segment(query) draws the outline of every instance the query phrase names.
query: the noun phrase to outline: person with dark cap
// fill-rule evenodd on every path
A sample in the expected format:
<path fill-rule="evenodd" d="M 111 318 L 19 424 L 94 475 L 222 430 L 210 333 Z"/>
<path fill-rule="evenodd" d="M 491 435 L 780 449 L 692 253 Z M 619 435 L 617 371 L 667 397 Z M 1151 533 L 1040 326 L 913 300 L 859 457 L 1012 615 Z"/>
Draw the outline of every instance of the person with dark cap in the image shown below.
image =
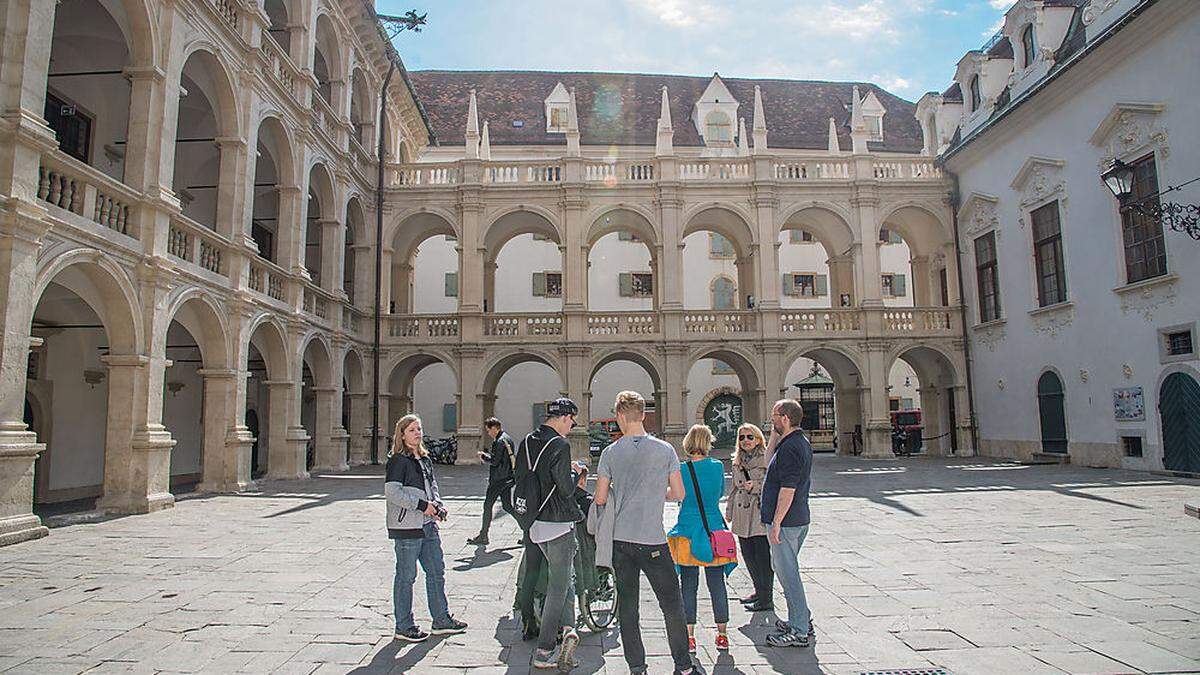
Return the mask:
<path fill-rule="evenodd" d="M 513 471 L 515 459 L 513 439 L 502 428 L 502 422 L 497 417 L 489 417 L 484 424 L 486 434 L 492 441 L 489 453 L 479 452 L 478 456 L 489 464 L 489 479 L 484 503 L 481 529 L 477 536 L 468 540 L 469 545 L 484 546 L 489 543 L 489 531 L 493 516 L 493 508 L 498 497 L 505 512 L 512 512 L 511 491 L 513 483 Z"/>
<path fill-rule="evenodd" d="M 559 398 L 547 404 L 547 420 L 524 439 L 518 448 L 515 469 L 515 482 L 519 486 L 526 482 L 525 475 L 531 472 L 536 477 L 543 500 L 534 506 L 536 516 L 526 534 L 526 579 L 522 582 L 518 605 L 528 627 L 533 613 L 533 595 L 541 565 L 547 565 L 548 579 L 537 644 L 532 657 L 533 668 L 568 671 L 576 665 L 574 655 L 579 639 L 575 629 L 573 577 L 576 548 L 575 525 L 584 518 L 574 498 L 576 483 L 572 476 L 571 449 L 565 436 L 577 425 L 578 407 L 570 398 Z M 561 646 L 555 648 L 560 628 L 562 632 Z"/>

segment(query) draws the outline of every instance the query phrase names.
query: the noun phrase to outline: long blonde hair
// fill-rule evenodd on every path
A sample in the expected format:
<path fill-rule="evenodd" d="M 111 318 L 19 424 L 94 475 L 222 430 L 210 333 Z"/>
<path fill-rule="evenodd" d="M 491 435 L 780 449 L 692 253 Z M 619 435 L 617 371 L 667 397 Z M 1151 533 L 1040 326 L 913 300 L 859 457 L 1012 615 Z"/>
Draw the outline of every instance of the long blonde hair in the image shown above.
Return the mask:
<path fill-rule="evenodd" d="M 766 446 L 766 441 L 762 430 L 754 424 L 750 423 L 744 423 L 737 429 L 738 438 L 735 445 L 735 451 L 732 459 L 732 463 L 737 466 L 742 466 L 742 449 L 740 436 L 744 430 L 750 431 L 757 439 L 757 443 L 753 451 L 756 453 L 760 451 L 765 452 Z"/>
<path fill-rule="evenodd" d="M 697 424 L 692 426 L 686 435 L 683 441 L 683 449 L 686 456 L 699 456 L 708 457 L 711 451 L 713 440 L 713 435 L 709 427 L 703 424 Z"/>
<path fill-rule="evenodd" d="M 420 416 L 413 414 L 409 414 L 400 418 L 395 425 L 391 447 L 388 453 L 389 458 L 398 453 L 408 451 L 404 443 L 403 436 L 408 427 L 415 422 L 421 422 Z M 423 458 L 428 456 L 428 450 L 424 447 L 423 437 L 418 446 L 415 456 L 419 458 Z"/>

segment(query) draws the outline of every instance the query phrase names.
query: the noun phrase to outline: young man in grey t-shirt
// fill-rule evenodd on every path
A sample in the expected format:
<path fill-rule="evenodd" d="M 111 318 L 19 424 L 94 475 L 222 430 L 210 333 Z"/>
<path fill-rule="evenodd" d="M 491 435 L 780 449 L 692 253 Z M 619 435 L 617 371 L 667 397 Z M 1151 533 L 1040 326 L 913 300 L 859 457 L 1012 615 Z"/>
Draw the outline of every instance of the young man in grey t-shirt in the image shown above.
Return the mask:
<path fill-rule="evenodd" d="M 645 573 L 664 615 L 669 646 L 675 665 L 675 675 L 695 673 L 690 655 L 679 580 L 663 528 L 663 513 L 665 500 L 680 501 L 685 495 L 678 457 L 672 445 L 647 435 L 644 425 L 645 400 L 637 392 L 625 391 L 618 394 L 614 408 L 623 436 L 604 450 L 599 463 L 595 502 L 614 510 L 613 563 L 617 591 L 620 632 L 625 657 L 632 673 L 646 673 L 645 651 L 641 638 L 638 613 L 640 573 Z"/>

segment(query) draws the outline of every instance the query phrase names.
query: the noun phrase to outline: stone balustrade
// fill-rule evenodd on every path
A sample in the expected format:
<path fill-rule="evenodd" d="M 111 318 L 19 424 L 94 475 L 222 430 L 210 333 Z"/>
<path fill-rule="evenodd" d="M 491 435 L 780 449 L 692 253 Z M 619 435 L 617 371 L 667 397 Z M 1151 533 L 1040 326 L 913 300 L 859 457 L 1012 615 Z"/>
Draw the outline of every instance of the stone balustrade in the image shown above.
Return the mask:
<path fill-rule="evenodd" d="M 284 50 L 268 33 L 263 36 L 259 50 L 262 61 L 262 67 L 268 78 L 276 82 L 294 99 L 298 99 L 297 84 L 300 78 L 300 73 Z"/>
<path fill-rule="evenodd" d="M 239 15 L 239 3 L 234 0 L 209 0 L 216 11 L 226 23 L 236 31 L 238 29 Z"/>
<path fill-rule="evenodd" d="M 168 241 L 168 254 L 221 276 L 229 276 L 223 264 L 231 244 L 221 235 L 181 214 L 176 214 L 171 217 Z"/>
<path fill-rule="evenodd" d="M 131 231 L 129 220 L 131 204 L 137 202 L 137 195 L 132 190 L 115 179 L 59 151 L 55 150 L 42 155 L 39 170 L 37 197 L 44 202 L 88 219 L 111 230 L 136 238 L 138 233 Z"/>

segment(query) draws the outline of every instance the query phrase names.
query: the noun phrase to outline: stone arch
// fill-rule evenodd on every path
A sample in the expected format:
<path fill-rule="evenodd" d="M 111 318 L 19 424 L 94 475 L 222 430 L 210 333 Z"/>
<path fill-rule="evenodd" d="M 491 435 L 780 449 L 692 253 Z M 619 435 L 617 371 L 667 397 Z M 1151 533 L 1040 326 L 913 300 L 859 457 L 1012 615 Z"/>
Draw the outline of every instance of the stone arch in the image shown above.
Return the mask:
<path fill-rule="evenodd" d="M 336 111 L 340 111 L 341 105 L 340 95 L 346 79 L 345 59 L 342 53 L 340 35 L 334 21 L 331 20 L 329 13 L 322 8 L 318 10 L 313 24 L 314 36 L 311 55 L 309 59 L 312 74 L 318 81 L 315 93 L 323 98 Z"/>
<path fill-rule="evenodd" d="M 441 209 L 422 208 L 403 215 L 384 237 L 385 247 L 390 240 L 391 247 L 391 284 L 384 284 L 384 292 L 390 292 L 390 298 L 384 298 L 385 305 L 393 307 L 395 313 L 406 314 L 416 311 L 414 285 L 416 281 L 416 254 L 421 245 L 433 237 L 441 235 L 459 239 L 459 232 L 452 216 Z M 459 266 L 457 258 L 452 267 L 457 270 Z M 442 244 L 433 244 L 436 248 Z"/>
<path fill-rule="evenodd" d="M 343 359 L 343 375 L 346 385 L 346 391 L 352 393 L 361 393 L 366 391 L 366 387 L 370 378 L 366 370 L 366 362 L 356 347 L 350 346 L 345 352 Z"/>
<path fill-rule="evenodd" d="M 496 388 L 500 380 L 507 371 L 520 364 L 530 362 L 540 363 L 551 368 L 559 377 L 561 387 L 565 392 L 566 384 L 561 360 L 541 349 L 523 349 L 519 351 L 510 351 L 487 362 L 483 368 L 484 376 L 481 389 L 487 395 L 494 396 Z"/>
<path fill-rule="evenodd" d="M 783 361 L 786 366 L 785 374 L 790 374 L 799 359 L 810 359 L 822 367 L 834 383 L 834 436 L 832 440 L 840 454 L 849 454 L 853 451 L 856 426 L 860 434 L 866 427 L 866 421 L 863 415 L 863 394 L 869 390 L 861 384 L 866 381 L 864 366 L 866 361 L 863 355 L 848 347 L 834 343 L 815 344 L 809 343 L 787 352 Z M 791 382 L 785 380 L 779 397 L 790 395 Z M 816 441 L 816 435 L 810 433 L 810 438 Z"/>
<path fill-rule="evenodd" d="M 681 240 L 696 232 L 711 231 L 720 234 L 731 241 L 739 259 L 749 257 L 757 243 L 757 237 L 752 226 L 753 218 L 738 207 L 731 204 L 714 202 L 699 205 L 688 210 L 683 217 L 684 226 L 681 235 Z"/>
<path fill-rule="evenodd" d="M 267 134 L 268 147 L 272 152 L 272 157 L 276 164 L 276 173 L 279 180 L 279 185 L 286 187 L 293 187 L 299 184 L 298 164 L 295 151 L 296 146 L 295 141 L 286 124 L 282 115 L 274 111 L 266 111 L 259 117 L 256 127 L 256 137 L 262 141 L 263 133 Z"/>
<path fill-rule="evenodd" d="M 487 250 L 487 258 L 494 261 L 501 248 L 511 239 L 521 234 L 539 234 L 562 246 L 565 238 L 560 231 L 556 215 L 541 206 L 533 205 L 520 205 L 499 210 L 492 214 L 488 224 L 483 230 L 481 243 Z"/>
<path fill-rule="evenodd" d="M 917 375 L 921 405 L 924 445 L 925 449 L 932 454 L 951 455 L 964 443 L 959 436 L 964 420 L 970 420 L 965 397 L 965 372 L 958 356 L 935 344 L 902 345 L 890 355 L 884 377 L 888 377 L 897 359 L 903 359 Z"/>
<path fill-rule="evenodd" d="M 51 282 L 62 285 L 85 301 L 94 311 L 104 326 L 109 342 L 109 353 L 115 355 L 132 355 L 142 353 L 143 341 L 142 318 L 136 290 L 126 274 L 110 257 L 95 249 L 77 249 L 55 258 L 39 270 L 32 297 L 40 299 Z"/>
<path fill-rule="evenodd" d="M 625 361 L 633 363 L 641 367 L 649 376 L 656 390 L 662 391 L 662 370 L 653 355 L 641 349 L 629 346 L 607 348 L 594 357 L 588 378 L 589 386 L 601 369 L 608 364 L 620 361 Z"/>
<path fill-rule="evenodd" d="M 341 384 L 332 382 L 332 350 L 327 337 L 322 333 L 313 330 L 301 340 L 301 362 L 309 367 L 314 377 L 314 384 L 318 387 L 337 387 Z"/>
<path fill-rule="evenodd" d="M 756 356 L 745 352 L 739 346 L 730 345 L 726 346 L 705 346 L 693 351 L 688 360 L 687 373 L 691 372 L 698 362 L 707 359 L 714 359 L 722 361 L 733 369 L 742 391 L 744 419 L 751 420 L 759 420 L 765 404 L 764 396 L 766 392 L 762 389 L 763 378 L 759 370 Z"/>
<path fill-rule="evenodd" d="M 189 61 L 197 58 L 207 73 L 213 78 L 211 84 L 212 94 L 210 98 L 215 99 L 214 109 L 218 118 L 218 137 L 238 138 L 241 134 L 241 116 L 239 112 L 237 91 L 234 84 L 235 78 L 231 75 L 236 69 L 229 64 L 222 50 L 208 39 L 200 39 L 190 43 L 183 48 L 180 60 L 179 72 L 174 79 L 179 80 Z"/>
<path fill-rule="evenodd" d="M 831 258 L 848 254 L 857 238 L 850 224 L 851 218 L 840 205 L 821 201 L 812 201 L 792 205 L 785 210 L 779 221 L 779 233 L 791 230 L 802 230 L 808 232 L 825 248 L 827 255 Z"/>
<path fill-rule="evenodd" d="M 915 256 L 927 256 L 941 252 L 943 246 L 953 242 L 953 235 L 943 216 L 927 204 L 917 201 L 906 201 L 890 205 L 880 220 L 880 226 L 896 231 L 907 243 Z"/>
<path fill-rule="evenodd" d="M 353 69 L 350 79 L 349 116 L 354 138 L 366 149 L 373 154 L 375 120 L 377 112 L 376 98 L 368 82 L 363 68 L 356 64 Z"/>
<path fill-rule="evenodd" d="M 654 214 L 640 205 L 623 203 L 602 206 L 592 212 L 588 217 L 586 222 L 590 223 L 585 240 L 585 247 L 590 248 L 602 237 L 613 232 L 628 231 L 638 236 L 651 250 L 653 257 L 660 244 L 661 238 Z"/>
<path fill-rule="evenodd" d="M 264 311 L 255 316 L 247 325 L 242 340 L 254 346 L 262 357 L 266 368 L 266 377 L 271 381 L 292 381 L 292 360 L 288 357 L 289 351 L 287 345 L 287 330 L 273 314 Z"/>
<path fill-rule="evenodd" d="M 745 406 L 745 398 L 743 395 L 743 391 L 739 388 L 723 385 L 714 388 L 708 392 L 700 399 L 693 416 L 694 423 L 704 423 L 704 409 L 715 399 L 724 395 L 731 395 L 741 397 Z M 751 418 L 744 415 L 743 419 L 757 425 L 758 423 Z"/>
<path fill-rule="evenodd" d="M 381 432 L 390 438 L 392 434 L 392 423 L 401 416 L 417 410 L 413 396 L 413 390 L 416 379 L 421 372 L 430 367 L 441 364 L 447 367 L 453 379 L 452 389 L 456 398 L 461 394 L 461 376 L 455 359 L 450 355 L 437 350 L 420 350 L 414 353 L 410 351 L 390 362 L 387 368 L 380 368 L 384 378 L 381 389 L 392 394 L 388 402 L 388 415 L 386 419 L 381 416 Z M 431 420 L 425 420 L 426 425 L 432 430 Z"/>
<path fill-rule="evenodd" d="M 226 369 L 232 367 L 229 346 L 229 332 L 228 323 L 224 313 L 209 294 L 199 288 L 189 287 L 180 291 L 169 301 L 167 310 L 163 315 L 164 327 L 159 333 L 165 337 L 167 327 L 173 321 L 178 321 L 196 340 L 205 369 Z"/>

